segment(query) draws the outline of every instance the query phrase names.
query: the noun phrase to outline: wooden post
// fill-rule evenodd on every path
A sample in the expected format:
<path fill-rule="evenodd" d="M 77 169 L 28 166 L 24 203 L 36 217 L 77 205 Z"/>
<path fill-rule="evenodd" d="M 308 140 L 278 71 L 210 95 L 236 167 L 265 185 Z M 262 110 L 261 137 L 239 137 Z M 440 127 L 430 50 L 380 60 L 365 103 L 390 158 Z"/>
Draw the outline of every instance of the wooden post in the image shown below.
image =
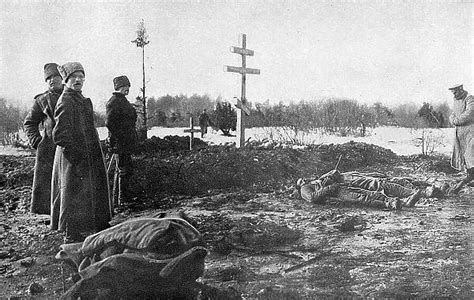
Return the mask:
<path fill-rule="evenodd" d="M 186 133 L 190 133 L 190 137 L 189 150 L 191 150 L 193 149 L 193 145 L 194 133 L 200 132 L 200 130 L 198 129 L 194 129 L 193 121 L 193 117 L 191 115 L 190 120 L 190 129 L 185 129 L 184 132 Z"/>
<path fill-rule="evenodd" d="M 246 34 L 242 34 L 241 38 L 242 42 L 242 47 L 231 47 L 231 52 L 242 55 L 242 67 L 225 66 L 225 71 L 230 72 L 234 72 L 242 74 L 241 87 L 241 97 L 239 101 L 239 98 L 236 105 L 237 109 L 237 140 L 236 147 L 239 148 L 244 146 L 245 140 L 245 116 L 249 114 L 251 110 L 247 107 L 246 90 L 246 74 L 260 74 L 260 70 L 256 69 L 246 68 L 246 56 L 253 56 L 255 51 L 246 48 Z"/>

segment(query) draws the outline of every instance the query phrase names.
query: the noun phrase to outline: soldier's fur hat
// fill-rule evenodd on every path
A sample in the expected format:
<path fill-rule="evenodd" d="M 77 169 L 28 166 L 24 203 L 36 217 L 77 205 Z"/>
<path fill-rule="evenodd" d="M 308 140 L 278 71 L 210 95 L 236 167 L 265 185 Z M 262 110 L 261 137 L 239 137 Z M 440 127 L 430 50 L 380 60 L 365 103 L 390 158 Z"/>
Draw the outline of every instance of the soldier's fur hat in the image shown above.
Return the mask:
<path fill-rule="evenodd" d="M 83 67 L 81 63 L 77 62 L 69 62 L 62 65 L 63 66 L 58 66 L 57 68 L 64 82 L 67 82 L 68 79 L 71 74 L 77 71 L 81 71 L 85 76 L 85 72 Z"/>
<path fill-rule="evenodd" d="M 53 76 L 60 76 L 60 74 L 57 68 L 59 66 L 55 63 L 48 63 L 44 65 L 44 77 L 45 81 L 49 78 Z"/>
<path fill-rule="evenodd" d="M 115 90 L 117 90 L 121 87 L 126 86 L 130 87 L 131 85 L 129 80 L 127 76 L 123 75 L 124 76 L 119 76 L 113 79 L 114 87 Z"/>

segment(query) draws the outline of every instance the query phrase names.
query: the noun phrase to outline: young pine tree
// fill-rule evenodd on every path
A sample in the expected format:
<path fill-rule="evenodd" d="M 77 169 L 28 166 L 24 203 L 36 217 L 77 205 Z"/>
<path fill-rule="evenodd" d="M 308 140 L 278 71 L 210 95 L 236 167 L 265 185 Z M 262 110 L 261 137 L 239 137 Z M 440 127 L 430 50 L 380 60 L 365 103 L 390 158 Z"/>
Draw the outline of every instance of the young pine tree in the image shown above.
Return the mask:
<path fill-rule="evenodd" d="M 230 135 L 230 130 L 236 130 L 237 116 L 236 112 L 233 108 L 230 103 L 224 102 L 217 102 L 215 111 L 213 112 L 213 116 L 212 120 L 215 127 L 219 128 L 223 133 L 226 136 Z"/>

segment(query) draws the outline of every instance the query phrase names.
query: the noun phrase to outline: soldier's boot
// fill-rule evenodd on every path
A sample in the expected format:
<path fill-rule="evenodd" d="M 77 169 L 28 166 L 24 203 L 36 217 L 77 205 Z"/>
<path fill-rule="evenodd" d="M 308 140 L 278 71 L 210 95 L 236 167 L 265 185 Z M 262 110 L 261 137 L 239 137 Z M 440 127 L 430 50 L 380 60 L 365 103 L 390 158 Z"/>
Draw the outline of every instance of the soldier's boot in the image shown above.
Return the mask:
<path fill-rule="evenodd" d="M 409 197 L 404 198 L 402 201 L 402 205 L 406 207 L 412 207 L 420 200 L 422 195 L 422 191 L 421 190 L 417 190 L 414 194 Z"/>

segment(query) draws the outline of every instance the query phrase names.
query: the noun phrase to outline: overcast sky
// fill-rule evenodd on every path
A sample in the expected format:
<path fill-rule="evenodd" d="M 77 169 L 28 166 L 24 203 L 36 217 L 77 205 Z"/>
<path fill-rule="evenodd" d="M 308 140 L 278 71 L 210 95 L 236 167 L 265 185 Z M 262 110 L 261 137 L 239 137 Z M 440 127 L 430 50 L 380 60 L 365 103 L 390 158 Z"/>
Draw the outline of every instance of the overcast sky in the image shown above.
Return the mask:
<path fill-rule="evenodd" d="M 240 55 L 229 52 L 230 46 L 239 46 L 239 33 L 247 33 L 247 48 L 255 51 L 255 56 L 247 58 L 247 67 L 261 69 L 261 75 L 247 75 L 247 98 L 253 102 L 262 102 L 270 98 L 270 103 L 320 99 L 324 97 L 345 97 L 368 103 L 379 101 L 391 106 L 401 103 L 426 101 L 437 103 L 451 100 L 452 96 L 446 88 L 456 83 L 464 83 L 466 89 L 473 92 L 473 4 L 468 1 L 281 1 L 194 1 L 188 0 L 158 1 L 0 1 L 0 96 L 29 107 L 34 96 L 44 90 L 43 65 L 48 62 L 80 61 L 85 68 L 86 78 L 83 94 L 91 98 L 97 110 L 103 111 L 105 103 L 113 91 L 112 79 L 119 75 L 127 75 L 132 83 L 129 100 L 137 96 L 141 85 L 141 50 L 130 42 L 135 39 L 138 21 L 144 19 L 151 43 L 145 48 L 148 96 L 207 94 L 214 98 L 220 96 L 227 100 L 240 95 L 240 74 L 223 72 L 223 65 L 240 66 Z"/>

